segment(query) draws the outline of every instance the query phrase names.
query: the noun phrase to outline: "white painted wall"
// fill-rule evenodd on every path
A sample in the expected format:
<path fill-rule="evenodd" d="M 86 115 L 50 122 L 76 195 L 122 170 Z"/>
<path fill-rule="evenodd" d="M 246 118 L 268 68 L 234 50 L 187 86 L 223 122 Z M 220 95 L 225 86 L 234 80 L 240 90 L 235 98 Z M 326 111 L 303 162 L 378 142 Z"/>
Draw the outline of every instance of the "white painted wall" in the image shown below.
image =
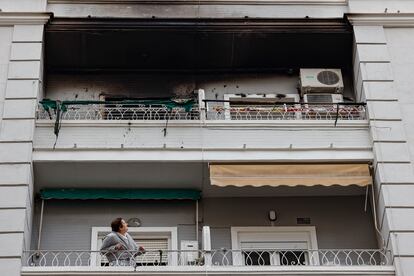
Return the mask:
<path fill-rule="evenodd" d="M 409 150 L 411 161 L 414 161 L 414 80 L 413 76 L 414 70 L 414 54 L 413 50 L 414 44 L 414 28 L 386 28 L 385 32 L 388 44 L 388 48 L 391 56 L 391 62 L 394 78 L 394 89 L 398 98 L 401 115 L 403 120 L 402 122 L 408 143 Z"/>
<path fill-rule="evenodd" d="M 382 31 L 362 32 L 356 41 L 362 44 L 371 44 L 372 48 L 380 49 L 371 51 L 361 44 L 360 53 L 367 58 L 356 61 L 355 82 L 362 98 L 370 99 L 371 124 L 377 131 L 372 133 L 373 139 L 378 146 L 374 151 L 378 166 L 377 179 L 381 185 L 387 185 L 380 197 L 383 217 L 384 234 L 391 230 L 394 234 L 389 236 L 390 245 L 397 254 L 396 265 L 402 275 L 409 275 L 413 266 L 413 238 L 411 185 L 414 181 L 414 176 L 411 164 L 413 160 L 413 140 L 411 90 L 413 79 L 410 74 L 413 70 L 413 54 L 410 50 L 413 46 L 413 29 L 387 29 L 384 36 Z M 20 275 L 20 250 L 30 238 L 23 238 L 22 223 L 26 224 L 26 234 L 30 232 L 31 219 L 30 212 L 31 206 L 30 189 L 31 177 L 29 161 L 31 157 L 24 148 L 20 148 L 22 141 L 30 144 L 32 128 L 27 127 L 27 121 L 33 120 L 32 104 L 41 86 L 38 81 L 40 70 L 40 65 L 37 59 L 33 62 L 27 62 L 27 58 L 33 57 L 16 45 L 13 49 L 13 61 L 9 72 L 9 57 L 7 53 L 10 42 L 10 27 L 1 27 L 0 36 L 2 42 L 0 46 L 0 84 L 0 140 L 2 145 L 0 158 L 0 189 L 14 187 L 15 204 L 21 204 L 25 195 L 20 186 L 29 187 L 25 207 L 18 207 L 25 211 L 23 223 L 21 219 L 22 212 L 14 209 L 15 205 L 1 210 L 1 217 L 17 216 L 15 228 L 0 227 L 1 241 L 6 241 L 0 252 L 0 263 L 8 275 Z M 172 15 L 179 17 L 268 17 L 272 18 L 303 17 L 308 16 L 317 18 L 332 17 L 341 18 L 345 12 L 361 13 L 366 12 L 385 13 L 398 12 L 403 13 L 414 12 L 414 1 L 406 0 L 349 0 L 349 9 L 346 2 L 328 5 L 317 5 L 313 3 L 302 5 L 281 4 L 277 5 L 174 5 L 170 6 L 136 5 L 110 5 L 72 4 L 63 4 L 58 1 L 48 5 L 47 9 L 54 12 L 56 16 L 103 16 L 144 17 Z M 1 11 L 44 11 L 46 4 L 46 0 L 3 0 L 0 4 Z M 38 26 L 18 26 L 14 28 L 13 42 L 42 42 L 42 37 L 38 35 L 43 29 Z M 16 124 L 2 123 L 5 96 L 10 101 L 6 113 L 9 120 L 15 120 Z M 225 243 L 227 230 L 218 225 L 212 232 L 221 234 L 224 240 L 217 245 Z M 375 44 L 388 44 L 389 59 L 381 47 Z M 3 84 L 5 73 L 10 74 L 6 92 Z M 16 160 L 10 157 L 13 147 L 23 154 L 16 154 Z M 224 83 L 219 80 L 211 85 L 211 89 Z M 406 146 L 399 145 L 394 148 L 390 143 L 404 144 L 408 142 Z M 15 110 L 19 106 L 24 108 L 23 113 Z M 2 204 L 8 204 L 10 198 L 6 197 Z M 396 88 L 390 89 L 390 81 Z M 18 104 L 15 98 L 23 98 Z M 235 82 L 228 86 L 234 88 Z M 382 64 L 370 64 L 378 61 Z M 47 144 L 50 148 L 50 136 Z M 393 70 L 393 78 L 389 77 Z M 389 101 L 386 105 L 381 101 Z"/>
<path fill-rule="evenodd" d="M 13 0 L 2 0 L 0 3 L 0 9 L 4 12 L 41 12 L 45 11 L 46 7 L 46 4 L 47 0 L 17 0 L 19 1 Z"/>
<path fill-rule="evenodd" d="M 8 69 L 10 56 L 11 46 L 11 41 L 13 33 L 13 28 L 9 27 L 0 27 L 0 37 L 2 42 L 0 45 L 0 115 L 3 114 L 4 102 L 6 90 L 6 86 Z M 0 118 L 0 123 L 3 116 L 1 115 Z"/>
<path fill-rule="evenodd" d="M 399 101 L 403 129 L 407 143 L 407 156 L 411 162 L 411 168 L 410 173 L 413 174 L 414 148 L 414 107 L 413 92 L 414 82 L 412 75 L 414 68 L 414 54 L 412 50 L 414 46 L 414 28 L 386 28 L 385 33 L 386 37 L 391 59 L 391 63 L 394 77 L 394 88 Z M 384 210 L 383 222 L 384 226 L 392 232 L 389 234 L 390 246 L 398 257 L 396 261 L 396 268 L 403 276 L 408 271 L 412 271 L 411 263 L 414 258 L 414 251 L 412 245 L 414 242 L 414 225 L 413 214 L 414 201 L 411 195 L 414 187 L 414 178 L 411 174 L 411 178 L 397 185 L 385 185 L 382 191 L 384 205 L 389 206 Z M 386 176 L 391 173 L 387 171 Z"/>
<path fill-rule="evenodd" d="M 407 13 L 414 12 L 414 2 L 410 0 L 377 0 L 373 1 L 371 0 L 348 0 L 349 10 L 350 13 L 382 13 L 386 12 L 391 13 L 396 13 L 398 12 L 403 13 Z"/>
<path fill-rule="evenodd" d="M 44 18 L 31 14 L 9 14 L 0 12 L 0 144 L 0 216 L 5 225 L 0 228 L 0 270 L 2 274 L 14 276 L 20 275 L 20 267 L 22 252 L 25 248 L 29 248 L 31 241 L 33 198 L 32 151 L 32 143 L 35 120 L 35 110 L 39 84 L 41 80 L 41 67 Z M 28 80 L 35 89 L 36 93 L 26 93 L 27 84 Z M 11 3 L 7 1 L 0 3 L 0 8 Z M 22 1 L 22 8 L 28 8 L 27 1 Z M 24 25 L 18 24 L 27 19 Z M 9 80 L 14 84 L 9 86 Z M 8 265 L 4 265 L 6 259 Z"/>
<path fill-rule="evenodd" d="M 75 123 L 72 125 L 63 123 L 59 135 L 56 145 L 56 149 L 71 149 L 75 151 L 79 149 L 119 149 L 123 148 L 136 149 L 161 149 L 165 147 L 171 149 L 191 149 L 199 151 L 213 149 L 230 149 L 242 151 L 249 149 L 295 149 L 330 149 L 334 151 L 338 149 L 358 149 L 362 150 L 371 149 L 371 142 L 368 129 L 364 124 L 346 127 L 342 126 L 334 127 L 332 121 L 320 126 L 311 125 L 306 128 L 306 121 L 302 126 L 262 124 L 253 125 L 211 124 L 202 125 L 197 122 L 189 124 L 169 122 L 166 137 L 164 134 L 165 122 L 153 124 L 117 124 L 106 126 L 102 124 L 93 126 L 93 121 L 83 126 Z M 55 142 L 56 138 L 53 132 L 53 128 L 50 123 L 49 126 L 38 126 L 35 131 L 34 146 L 35 150 L 44 150 L 51 149 Z"/>

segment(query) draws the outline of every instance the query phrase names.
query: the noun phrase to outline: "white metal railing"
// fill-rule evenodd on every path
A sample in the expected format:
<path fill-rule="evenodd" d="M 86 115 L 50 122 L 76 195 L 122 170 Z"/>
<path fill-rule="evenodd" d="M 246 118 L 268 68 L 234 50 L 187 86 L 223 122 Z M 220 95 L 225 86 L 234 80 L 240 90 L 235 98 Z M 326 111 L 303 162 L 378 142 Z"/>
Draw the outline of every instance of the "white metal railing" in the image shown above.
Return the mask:
<path fill-rule="evenodd" d="M 203 105 L 194 104 L 188 111 L 183 107 L 176 107 L 170 108 L 161 104 L 150 104 L 152 105 L 122 103 L 114 104 L 71 104 L 65 105 L 65 110 L 61 110 L 59 116 L 58 120 L 133 120 L 148 121 L 153 120 L 157 121 L 162 120 L 198 120 L 202 119 L 211 120 L 229 120 L 234 121 L 257 120 L 366 120 L 366 111 L 365 104 L 359 103 L 326 104 L 284 103 L 276 103 L 273 105 L 242 104 L 244 105 L 225 105 L 226 101 L 221 101 L 205 100 Z M 36 115 L 38 120 L 56 120 L 57 114 L 55 109 L 46 109 L 40 104 Z"/>
<path fill-rule="evenodd" d="M 61 111 L 60 120 L 141 120 L 145 121 L 152 120 L 200 120 L 198 105 L 194 105 L 191 109 L 187 111 L 182 107 L 169 108 L 164 105 L 153 104 L 151 105 L 122 103 L 124 104 L 90 104 L 84 105 L 70 104 L 65 106 L 65 110 Z M 37 114 L 37 119 L 42 120 L 55 120 L 57 115 L 56 110 L 43 108 L 40 104 Z"/>
<path fill-rule="evenodd" d="M 291 249 L 281 250 L 258 249 L 236 250 L 218 249 L 216 250 L 188 250 L 148 251 L 144 253 L 135 251 L 111 251 L 53 250 L 25 251 L 23 260 L 24 262 L 23 266 L 38 267 L 62 267 L 85 266 L 162 266 L 258 266 L 376 266 L 391 265 L 390 251 L 372 249 L 325 249 L 313 250 Z"/>
<path fill-rule="evenodd" d="M 359 103 L 340 103 L 336 104 L 316 103 L 276 103 L 272 105 L 259 105 L 251 104 L 235 105 L 233 104 L 229 105 L 227 101 L 206 101 L 206 110 L 207 119 L 212 120 L 297 120 L 366 120 L 366 111 L 365 104 Z"/>

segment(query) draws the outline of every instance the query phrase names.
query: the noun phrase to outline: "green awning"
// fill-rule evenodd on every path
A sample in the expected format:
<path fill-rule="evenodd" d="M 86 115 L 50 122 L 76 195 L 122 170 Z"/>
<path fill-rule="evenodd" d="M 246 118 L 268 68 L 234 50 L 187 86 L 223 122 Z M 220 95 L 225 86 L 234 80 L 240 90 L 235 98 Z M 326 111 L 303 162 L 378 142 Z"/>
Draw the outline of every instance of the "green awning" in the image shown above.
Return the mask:
<path fill-rule="evenodd" d="M 136 99 L 117 101 L 99 101 L 87 100 L 65 101 L 44 99 L 39 102 L 45 110 L 60 110 L 66 113 L 68 105 L 89 105 L 93 104 L 98 105 L 123 105 L 121 104 L 130 105 L 146 105 L 144 106 L 153 105 L 162 105 L 170 110 L 174 108 L 180 107 L 185 109 L 185 112 L 190 112 L 193 107 L 196 103 L 194 99 L 185 99 L 180 101 L 172 99 Z"/>
<path fill-rule="evenodd" d="M 153 200 L 172 200 L 176 199 L 181 200 L 198 200 L 201 196 L 201 192 L 197 190 L 187 189 L 44 189 L 39 192 L 42 199 L 70 199 L 75 200 L 112 199 L 118 200 L 121 199 L 130 199 Z"/>

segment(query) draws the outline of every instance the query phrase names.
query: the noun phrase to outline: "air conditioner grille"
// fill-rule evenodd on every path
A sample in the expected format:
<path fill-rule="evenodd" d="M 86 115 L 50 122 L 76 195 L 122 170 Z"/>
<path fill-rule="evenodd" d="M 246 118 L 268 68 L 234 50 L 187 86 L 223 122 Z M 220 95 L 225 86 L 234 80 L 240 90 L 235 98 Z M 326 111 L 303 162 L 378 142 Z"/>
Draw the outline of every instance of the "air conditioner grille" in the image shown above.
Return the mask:
<path fill-rule="evenodd" d="M 307 101 L 310 103 L 332 103 L 332 95 L 330 94 L 308 94 L 307 97 Z"/>
<path fill-rule="evenodd" d="M 326 71 L 322 71 L 317 74 L 317 80 L 321 83 L 327 85 L 333 85 L 339 82 L 340 80 L 339 76 L 334 72 L 325 70 Z"/>

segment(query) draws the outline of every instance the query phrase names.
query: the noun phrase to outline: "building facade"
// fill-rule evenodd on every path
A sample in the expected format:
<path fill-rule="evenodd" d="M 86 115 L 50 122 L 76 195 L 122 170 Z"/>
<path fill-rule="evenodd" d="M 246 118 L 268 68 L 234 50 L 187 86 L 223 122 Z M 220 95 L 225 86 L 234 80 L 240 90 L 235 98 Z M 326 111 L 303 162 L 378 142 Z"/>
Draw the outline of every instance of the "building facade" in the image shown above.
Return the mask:
<path fill-rule="evenodd" d="M 326 0 L 203 1 L 177 0 L 146 1 L 142 0 L 33 0 L 15 1 L 1 0 L 0 5 L 0 266 L 1 275 L 76 275 L 195 274 L 334 275 L 410 275 L 414 269 L 414 175 L 413 170 L 414 142 L 411 89 L 414 66 L 414 1 Z M 148 251 L 134 258 L 133 265 L 121 266 L 108 262 L 108 252 L 99 251 L 103 238 L 110 230 L 109 223 L 118 216 L 128 220 L 131 236 Z"/>

